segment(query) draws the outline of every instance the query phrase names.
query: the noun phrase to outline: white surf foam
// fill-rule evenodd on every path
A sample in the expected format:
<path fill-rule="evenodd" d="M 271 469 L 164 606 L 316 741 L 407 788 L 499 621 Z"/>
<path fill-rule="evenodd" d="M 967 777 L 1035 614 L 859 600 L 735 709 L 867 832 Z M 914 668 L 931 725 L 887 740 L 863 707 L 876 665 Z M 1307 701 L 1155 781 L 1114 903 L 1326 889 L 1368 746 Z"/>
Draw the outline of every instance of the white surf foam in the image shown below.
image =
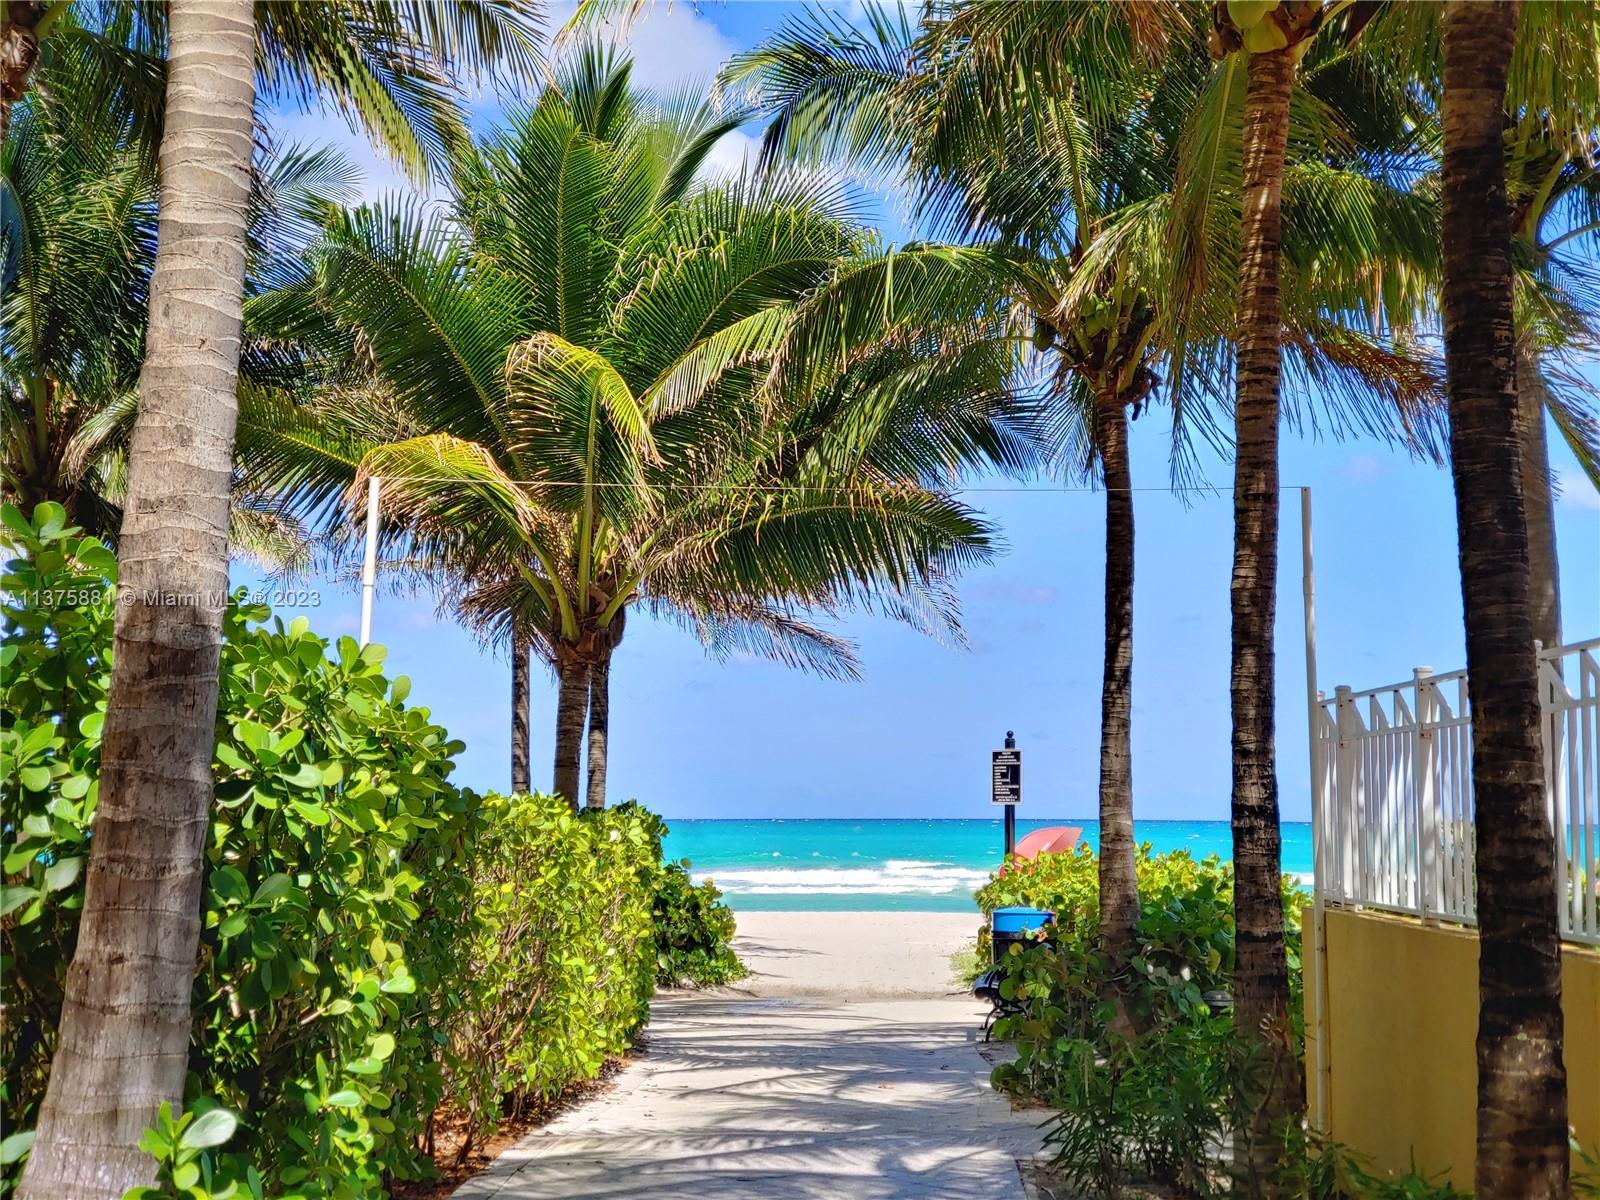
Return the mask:
<path fill-rule="evenodd" d="M 989 871 L 918 860 L 890 860 L 875 868 L 740 868 L 693 872 L 696 880 L 711 879 L 725 892 L 752 895 L 810 895 L 833 894 L 873 895 L 940 895 L 973 891 L 989 879 Z"/>

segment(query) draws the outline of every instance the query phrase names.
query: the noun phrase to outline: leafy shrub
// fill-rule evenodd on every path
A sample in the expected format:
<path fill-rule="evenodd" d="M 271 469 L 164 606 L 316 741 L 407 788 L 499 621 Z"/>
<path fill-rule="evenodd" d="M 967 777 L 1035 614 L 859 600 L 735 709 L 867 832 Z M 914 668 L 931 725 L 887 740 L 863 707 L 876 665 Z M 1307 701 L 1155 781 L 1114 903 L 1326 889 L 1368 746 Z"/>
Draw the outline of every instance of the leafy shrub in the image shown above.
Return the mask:
<path fill-rule="evenodd" d="M 1214 857 L 1199 862 L 1183 851 L 1154 856 L 1146 845 L 1137 852 L 1141 910 L 1135 929 L 1136 983 L 1126 1000 L 1135 1019 L 1132 1037 L 1115 1032 L 1106 982 L 1110 966 L 1099 953 L 1097 859 L 1087 848 L 1012 864 L 977 893 L 983 909 L 1019 904 L 1051 909 L 1057 917 L 1047 937 L 1031 945 L 1010 947 L 1000 993 L 1021 1011 L 996 1023 L 996 1033 L 1015 1041 L 1017 1058 L 994 1068 L 995 1086 L 1041 1098 L 1058 1110 L 1045 1135 L 1056 1167 L 1073 1187 L 1096 1197 L 1119 1197 L 1135 1181 L 1156 1182 L 1176 1196 L 1252 1195 L 1258 1182 L 1234 1182 L 1220 1156 L 1225 1136 L 1239 1124 L 1233 1109 L 1260 1065 L 1224 1015 L 1213 1015 L 1206 993 L 1230 989 L 1234 962 L 1233 881 L 1231 866 Z M 1296 1125 L 1276 1155 L 1275 1193 L 1307 1200 L 1455 1200 L 1458 1192 L 1416 1171 L 1394 1178 L 1375 1175 L 1366 1160 L 1342 1146 L 1315 1140 Z M 1299 1054 L 1300 914 L 1307 898 L 1294 879 L 1284 877 L 1283 901 L 1291 980 L 1296 996 L 1289 1028 L 1281 1031 L 1280 1052 Z"/>
<path fill-rule="evenodd" d="M 1214 855 L 1199 861 L 1185 850 L 1154 854 L 1148 842 L 1137 849 L 1136 862 L 1140 901 L 1132 964 L 1146 979 L 1136 996 L 1148 1005 L 1159 1005 L 1182 1017 L 1206 1011 L 1205 993 L 1230 989 L 1234 959 L 1233 866 Z M 976 894 L 985 915 L 1002 906 L 1023 905 L 1051 910 L 1055 916 L 1049 940 L 1063 960 L 1058 973 L 1070 991 L 1091 1003 L 1072 1010 L 1081 1023 L 1091 1018 L 1106 967 L 1098 958 L 1098 860 L 1088 846 L 1079 846 L 1073 853 L 1043 854 L 1032 860 L 1011 861 Z M 1296 995 L 1300 984 L 1300 915 L 1308 896 L 1291 876 L 1283 876 L 1284 920 L 1290 971 Z M 1072 988 L 1072 981 L 1088 986 Z M 1137 1015 L 1152 1019 L 1149 1011 Z"/>
<path fill-rule="evenodd" d="M 632 804 L 575 816 L 564 799 L 536 796 L 485 798 L 472 851 L 472 910 L 457 946 L 459 968 L 450 985 L 457 993 L 444 1057 L 450 1104 L 467 1122 L 467 1135 L 458 1146 L 462 1159 L 505 1111 L 520 1112 L 529 1102 L 549 1099 L 574 1081 L 596 1077 L 607 1058 L 622 1053 L 648 1014 L 655 962 L 652 904 L 660 863 L 654 816 Z"/>
<path fill-rule="evenodd" d="M 595 1075 L 645 1020 L 658 966 L 654 920 L 659 891 L 682 896 L 682 880 L 660 866 L 661 821 L 633 804 L 577 817 L 551 797 L 479 797 L 448 782 L 460 744 L 407 701 L 409 681 L 382 675 L 383 647 L 320 639 L 299 619 L 286 626 L 263 607 L 234 603 L 226 614 L 214 767 L 216 798 L 207 846 L 202 937 L 192 1000 L 194 1023 L 185 1111 L 165 1113 L 145 1138 L 160 1173 L 148 1196 L 362 1199 L 383 1195 L 385 1179 L 428 1175 L 433 1112 L 446 1097 L 482 1132 L 505 1110 Z M 65 974 L 74 949 L 89 832 L 98 795 L 100 739 L 110 667 L 115 561 L 103 545 L 68 527 L 59 505 L 41 505 L 31 521 L 5 506 L 6 539 L 19 553 L 4 571 L 4 643 L 0 656 L 0 777 L 15 782 L 4 798 L 4 921 L 3 1119 L 10 1136 L 0 1143 L 0 1195 L 9 1194 L 28 1149 L 55 1042 Z M 732 919 L 710 893 L 690 888 L 707 953 Z M 675 945 L 694 942 L 693 921 L 670 923 Z"/>
<path fill-rule="evenodd" d="M 453 940 L 468 894 L 458 868 L 471 833 L 476 799 L 447 782 L 460 744 L 406 700 L 408 680 L 382 675 L 383 649 L 341 638 L 333 651 L 299 619 L 285 627 L 262 607 L 235 603 L 226 614 L 215 765 L 216 800 L 208 843 L 188 1098 L 208 1097 L 246 1115 L 238 1141 L 277 1196 L 353 1196 L 378 1193 L 383 1175 L 409 1175 L 423 1169 L 416 1138 L 444 1083 L 434 1053 L 448 1014 L 438 982 L 456 969 Z M 20 556 L 7 566 L 0 772 L 19 785 L 7 795 L 5 875 L 5 1119 L 11 1130 L 31 1127 L 43 1093 L 82 900 L 82 868 L 98 790 L 98 759 L 110 660 L 114 563 L 104 546 L 69 529 L 58 505 L 41 505 L 30 522 L 8 506 L 3 519 Z"/>
<path fill-rule="evenodd" d="M 733 912 L 721 901 L 721 893 L 710 880 L 695 886 L 689 873 L 687 861 L 664 864 L 657 882 L 654 904 L 654 919 L 657 941 L 656 982 L 662 986 L 718 986 L 743 978 L 747 971 L 729 945 L 737 929 Z"/>

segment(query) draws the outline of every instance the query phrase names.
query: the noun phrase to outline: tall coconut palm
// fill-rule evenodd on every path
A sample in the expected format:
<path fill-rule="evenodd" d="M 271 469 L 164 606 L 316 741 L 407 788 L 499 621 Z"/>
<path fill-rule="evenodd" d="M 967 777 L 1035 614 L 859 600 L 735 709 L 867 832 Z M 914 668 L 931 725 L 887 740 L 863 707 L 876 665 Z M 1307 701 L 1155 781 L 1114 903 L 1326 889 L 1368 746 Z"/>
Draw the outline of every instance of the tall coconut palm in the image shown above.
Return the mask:
<path fill-rule="evenodd" d="M 138 409 L 129 448 L 121 543 L 121 584 L 134 599 L 118 609 L 101 779 L 81 930 L 66 984 L 58 1047 L 19 1196 L 116 1197 L 149 1179 L 151 1162 L 135 1145 L 163 1101 L 181 1101 L 189 1023 L 189 985 L 197 944 L 203 842 L 208 816 L 222 608 L 227 587 L 229 497 L 233 466 L 257 70 L 269 72 L 264 93 L 307 96 L 323 84 L 389 142 L 403 142 L 435 117 L 458 129 L 460 117 L 434 70 L 442 62 L 471 60 L 485 48 L 473 7 L 396 11 L 361 32 L 320 12 L 264 4 L 262 20 L 245 0 L 175 0 L 169 4 L 90 9 L 82 26 L 58 19 L 53 30 L 63 57 L 115 49 L 101 59 L 136 69 L 102 75 L 109 112 L 132 112 L 160 157 L 159 219 Z M 362 48 L 395 53 L 405 60 L 359 59 Z M 138 101 L 161 97 L 158 116 Z M 410 54 L 432 37 L 436 52 Z M 162 603 L 175 594 L 193 602 Z"/>
<path fill-rule="evenodd" d="M 767 159 L 846 159 L 855 167 L 908 170 L 920 186 L 919 207 L 962 233 L 982 232 L 1015 254 L 1008 277 L 994 279 L 995 295 L 1023 298 L 1032 310 L 1037 348 L 1055 351 L 1058 404 L 1079 435 L 1071 467 L 1105 484 L 1107 561 L 1099 814 L 1100 921 L 1103 945 L 1116 966 L 1124 965 L 1139 910 L 1135 870 L 1130 739 L 1133 573 L 1133 501 L 1126 428 L 1155 381 L 1146 363 L 1150 305 L 1137 285 L 1111 290 L 1074 309 L 1061 305 L 1060 273 L 1091 249 L 1105 208 L 1133 200 L 1102 174 L 1099 141 L 1129 109 L 1106 100 L 1110 57 L 1137 52 L 1138 14 L 1086 5 L 1033 13 L 1035 39 L 1040 24 L 1072 35 L 1022 50 L 1013 44 L 992 55 L 992 23 L 1013 23 L 1013 15 L 973 6 L 930 17 L 923 28 L 873 9 L 868 29 L 859 30 L 820 10 L 791 20 L 770 42 L 735 60 L 726 73 L 730 81 L 754 83 L 774 118 L 765 140 Z M 1018 106 L 1008 93 L 1015 74 L 1027 76 L 1040 105 Z M 1043 73 L 1049 73 L 1053 92 L 1036 88 Z"/>
<path fill-rule="evenodd" d="M 1232 819 L 1236 917 L 1235 1021 L 1269 1066 L 1246 1105 L 1252 1119 L 1235 1144 L 1235 1164 L 1256 1191 L 1264 1188 L 1282 1128 L 1303 1105 L 1299 1059 L 1284 1048 L 1290 1022 L 1287 956 L 1281 910 L 1281 853 L 1274 720 L 1276 699 L 1274 637 L 1279 509 L 1278 445 L 1282 415 L 1281 396 L 1283 303 L 1280 297 L 1284 178 L 1296 73 L 1316 34 L 1333 17 L 1348 40 L 1373 8 L 1310 0 L 1235 1 L 1215 4 L 1213 49 L 1229 73 L 1242 55 L 1246 80 L 1243 116 L 1240 248 L 1237 302 L 1236 393 L 1234 403 L 1234 551 L 1231 587 Z"/>
<path fill-rule="evenodd" d="M 1560 945 L 1553 887 L 1554 846 L 1545 805 L 1538 678 L 1529 598 L 1528 535 L 1523 502 L 1516 364 L 1511 212 L 1508 200 L 1504 140 L 1507 84 L 1518 25 L 1517 4 L 1448 5 L 1441 20 L 1444 61 L 1443 118 L 1444 284 L 1442 297 L 1469 682 L 1473 711 L 1473 769 L 1480 954 L 1476 1195 L 1557 1199 L 1569 1195 L 1566 1076 L 1563 1064 Z"/>
<path fill-rule="evenodd" d="M 1239 89 L 1209 74 L 1180 9 L 1160 6 L 986 5 L 937 5 L 917 31 L 878 13 L 868 30 L 858 30 L 823 12 L 793 21 L 771 42 L 737 61 L 729 75 L 757 83 L 771 111 L 768 152 L 805 159 L 844 158 L 861 167 L 909 171 L 922 216 L 1006 245 L 1010 287 L 1034 312 L 1036 344 L 1055 360 L 1058 435 L 1066 461 L 1105 481 L 1107 491 L 1105 647 L 1101 745 L 1101 935 L 1112 956 L 1129 941 L 1138 909 L 1134 872 L 1129 737 L 1133 531 L 1126 425 L 1165 373 L 1177 436 L 1174 472 L 1185 471 L 1184 439 L 1196 429 L 1209 433 L 1210 375 L 1227 376 L 1234 326 L 1229 284 L 1236 259 L 1237 187 L 1224 179 L 1229 164 L 1237 165 Z M 1318 266 L 1295 274 L 1279 337 L 1294 350 L 1292 369 L 1327 390 L 1327 417 L 1336 428 L 1395 437 L 1426 449 L 1433 430 L 1420 402 L 1430 389 L 1429 373 L 1363 331 L 1369 314 L 1351 299 L 1382 277 L 1396 312 L 1410 312 L 1404 265 L 1429 246 L 1424 204 L 1367 175 L 1350 149 L 1335 157 L 1327 145 L 1356 139 L 1317 128 L 1320 109 L 1299 114 L 1297 191 L 1290 224 L 1298 261 Z M 1386 217 L 1397 217 L 1403 236 L 1374 237 Z"/>
<path fill-rule="evenodd" d="M 27 1200 L 72 1196 L 113 1200 L 151 1177 L 153 1162 L 135 1145 L 160 1103 L 181 1101 L 190 1029 L 189 993 L 199 933 L 201 872 L 208 817 L 222 619 L 227 587 L 227 532 L 245 260 L 244 241 L 253 136 L 253 17 L 247 0 L 177 0 L 172 7 L 171 54 L 161 158 L 160 221 L 139 412 L 129 456 L 128 500 L 120 545 L 119 581 L 135 602 L 118 606 L 100 783 L 81 926 L 64 994 L 59 1039 L 31 1153 L 17 1194 Z M 193 597 L 194 603 L 161 604 L 162 593 Z"/>
<path fill-rule="evenodd" d="M 294 319 L 304 299 L 347 336 L 351 331 L 421 433 L 406 440 L 322 448 L 310 459 L 300 437 L 285 440 L 281 481 L 311 507 L 336 498 L 355 468 L 379 476 L 394 538 L 459 582 L 454 594 L 471 620 L 528 628 L 558 675 L 555 788 L 575 803 L 593 672 L 615 650 L 611 627 L 626 606 L 641 600 L 667 605 L 719 637 L 742 635 L 799 661 L 836 661 L 838 648 L 789 611 L 932 587 L 945 568 L 982 549 L 984 528 L 958 504 L 909 482 L 906 470 L 962 463 L 1004 443 L 1008 339 L 971 340 L 895 314 L 930 303 L 950 254 L 935 247 L 882 255 L 809 183 L 744 179 L 703 187 L 695 178 L 710 148 L 741 116 L 702 101 L 657 103 L 629 89 L 629 68 L 591 47 L 578 55 L 534 106 L 511 113 L 508 128 L 456 154 L 449 216 L 369 210 L 332 221 L 308 288 L 267 301 Z"/>

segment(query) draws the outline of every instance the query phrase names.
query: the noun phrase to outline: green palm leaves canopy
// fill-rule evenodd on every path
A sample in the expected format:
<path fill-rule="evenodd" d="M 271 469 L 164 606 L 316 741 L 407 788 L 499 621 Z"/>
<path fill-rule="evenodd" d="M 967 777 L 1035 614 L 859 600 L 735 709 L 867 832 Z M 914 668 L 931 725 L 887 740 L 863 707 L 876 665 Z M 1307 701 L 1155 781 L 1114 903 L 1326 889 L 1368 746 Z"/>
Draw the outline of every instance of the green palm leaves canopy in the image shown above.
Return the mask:
<path fill-rule="evenodd" d="M 769 176 L 697 183 L 712 145 L 745 115 L 703 99 L 657 100 L 630 89 L 628 64 L 588 47 L 534 105 L 511 111 L 502 129 L 452 154 L 447 205 L 392 203 L 330 216 L 307 283 L 256 300 L 251 318 L 338 361 L 359 358 L 388 396 L 406 436 L 385 436 L 347 403 L 278 414 L 251 432 L 264 447 L 253 471 L 337 528 L 352 479 L 380 476 L 390 552 L 439 585 L 458 612 L 494 637 L 535 644 L 561 679 L 557 788 L 574 799 L 585 684 L 592 666 L 609 659 L 617 614 L 640 600 L 690 623 L 720 651 L 739 646 L 836 675 L 856 670 L 848 645 L 815 627 L 806 615 L 864 603 L 938 631 L 957 632 L 949 577 L 992 551 L 988 525 L 941 487 L 966 467 L 991 462 L 1020 467 L 1034 450 L 1027 416 L 1007 389 L 1016 354 L 1004 304 L 990 291 L 961 287 L 960 250 L 920 246 L 886 252 L 855 224 L 834 190 L 812 178 Z"/>

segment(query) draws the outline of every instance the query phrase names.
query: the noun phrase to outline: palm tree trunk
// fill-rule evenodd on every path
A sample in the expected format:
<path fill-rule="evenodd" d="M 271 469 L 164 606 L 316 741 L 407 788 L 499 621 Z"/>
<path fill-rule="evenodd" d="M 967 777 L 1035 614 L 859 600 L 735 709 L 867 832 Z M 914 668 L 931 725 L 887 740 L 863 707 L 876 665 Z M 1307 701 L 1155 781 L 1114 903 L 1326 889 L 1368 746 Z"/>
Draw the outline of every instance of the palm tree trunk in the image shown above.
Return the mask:
<path fill-rule="evenodd" d="M 531 791 L 530 731 L 531 691 L 529 644 L 525 637 L 513 633 L 511 655 L 512 694 L 511 709 L 511 789 L 513 793 L 525 794 Z"/>
<path fill-rule="evenodd" d="M 1129 459 L 1127 406 L 1122 397 L 1114 394 L 1096 405 L 1096 437 L 1106 491 L 1104 642 L 1099 791 L 1099 933 L 1103 949 L 1111 961 L 1113 974 L 1120 977 L 1130 950 L 1139 909 L 1133 833 L 1130 727 L 1134 561 L 1134 518 Z"/>
<path fill-rule="evenodd" d="M 1242 250 L 1238 328 L 1234 550 L 1231 590 L 1232 831 L 1234 848 L 1236 941 L 1235 1024 L 1259 1062 L 1244 1100 L 1248 1117 L 1236 1135 L 1235 1158 L 1254 1195 L 1266 1192 L 1263 1175 L 1272 1162 L 1275 1136 L 1303 1103 L 1298 1056 L 1288 1051 L 1289 991 L 1281 890 L 1281 852 L 1274 740 L 1274 636 L 1278 527 L 1278 453 L 1281 367 L 1279 274 L 1282 181 L 1295 62 L 1290 50 L 1249 55 L 1244 134 Z"/>
<path fill-rule="evenodd" d="M 254 31 L 251 0 L 172 0 L 164 135 L 160 153 L 160 217 L 139 412 L 132 437 L 119 569 L 121 588 L 135 599 L 117 608 L 112 678 L 105 722 L 100 785 L 77 948 L 66 981 L 58 1047 L 19 1195 L 22 1200 L 119 1200 L 126 1190 L 151 1181 L 153 1161 L 135 1147 L 163 1101 L 181 1103 L 191 1025 L 190 996 L 198 943 L 203 854 L 208 828 L 223 612 L 228 579 L 227 532 L 240 342 L 245 223 L 252 145 Z M 183 596 L 185 603 L 158 603 L 159 594 Z"/>
<path fill-rule="evenodd" d="M 588 723 L 586 808 L 597 810 L 605 808 L 609 723 L 609 672 L 612 654 L 609 650 L 591 667 Z"/>
<path fill-rule="evenodd" d="M 1529 601 L 1527 525 L 1524 513 L 1513 327 L 1511 237 L 1502 136 L 1505 93 L 1518 16 L 1516 3 L 1449 3 L 1444 12 L 1443 194 L 1444 282 L 1442 297 L 1452 452 L 1472 716 L 1478 922 L 1480 939 L 1476 1190 L 1479 1200 L 1549 1200 L 1569 1196 L 1568 1108 L 1563 1053 L 1560 948 L 1554 886 L 1554 841 L 1545 806 L 1538 684 Z"/>
<path fill-rule="evenodd" d="M 554 793 L 567 799 L 576 812 L 580 799 L 580 773 L 582 746 L 589 693 L 589 663 L 576 659 L 567 659 L 558 664 L 558 699 L 556 719 L 553 785 Z"/>
<path fill-rule="evenodd" d="M 1518 339 L 1516 369 L 1521 470 L 1528 537 L 1531 617 L 1534 637 L 1547 648 L 1561 645 L 1561 615 L 1559 569 L 1541 365 L 1537 350 Z"/>

